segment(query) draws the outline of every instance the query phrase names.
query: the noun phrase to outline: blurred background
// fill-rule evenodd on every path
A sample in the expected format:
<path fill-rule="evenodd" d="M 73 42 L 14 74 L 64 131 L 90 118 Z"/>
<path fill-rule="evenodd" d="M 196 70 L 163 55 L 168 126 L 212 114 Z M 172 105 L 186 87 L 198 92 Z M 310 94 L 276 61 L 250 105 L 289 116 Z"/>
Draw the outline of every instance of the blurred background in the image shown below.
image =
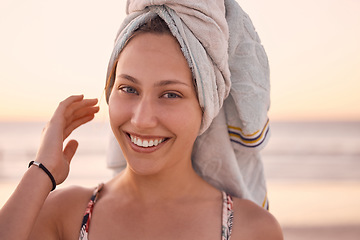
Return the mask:
<path fill-rule="evenodd" d="M 272 132 L 270 142 L 263 152 L 263 159 L 268 182 L 268 193 L 270 200 L 270 209 L 284 229 L 285 239 L 359 239 L 360 233 L 360 30 L 360 0 L 346 0 L 289 1 L 281 0 L 237 0 L 243 9 L 250 15 L 267 53 L 271 67 L 272 105 L 269 114 Z M 73 162 L 69 179 L 62 187 L 75 184 L 93 186 L 112 177 L 111 171 L 106 169 L 105 160 L 108 139 L 111 132 L 108 125 L 107 109 L 103 95 L 107 65 L 116 32 L 125 14 L 125 1 L 106 0 L 102 1 L 66 0 L 58 2 L 41 0 L 0 0 L 0 203 L 1 207 L 11 193 L 25 170 L 27 163 L 34 158 L 40 139 L 41 130 L 60 101 L 72 94 L 83 94 L 89 98 L 96 97 L 101 99 L 101 110 L 94 121 L 75 131 L 72 137 L 79 140 L 80 146 Z"/>

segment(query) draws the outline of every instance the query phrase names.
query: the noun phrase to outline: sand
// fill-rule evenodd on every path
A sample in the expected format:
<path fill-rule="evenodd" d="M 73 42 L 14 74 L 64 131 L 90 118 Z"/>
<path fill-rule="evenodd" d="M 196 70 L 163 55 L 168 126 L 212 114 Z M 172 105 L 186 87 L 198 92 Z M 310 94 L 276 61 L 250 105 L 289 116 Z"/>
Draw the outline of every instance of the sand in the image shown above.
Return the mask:
<path fill-rule="evenodd" d="M 270 210 L 277 218 L 280 223 L 285 226 L 307 226 L 345 225 L 360 224 L 360 182 L 352 181 L 330 181 L 326 182 L 322 181 L 290 181 L 286 182 L 280 181 L 269 181 L 268 186 L 270 205 Z"/>
<path fill-rule="evenodd" d="M 300 227 L 302 226 L 294 227 L 287 227 L 283 228 L 284 238 L 286 240 L 360 240 L 360 224 L 356 225 L 348 225 L 320 226 L 316 226 Z"/>
<path fill-rule="evenodd" d="M 268 181 L 268 186 L 270 202 L 270 212 L 277 218 L 283 229 L 285 240 L 313 240 L 330 240 L 334 239 L 349 240 L 360 240 L 360 182 L 356 181 L 281 181 Z"/>

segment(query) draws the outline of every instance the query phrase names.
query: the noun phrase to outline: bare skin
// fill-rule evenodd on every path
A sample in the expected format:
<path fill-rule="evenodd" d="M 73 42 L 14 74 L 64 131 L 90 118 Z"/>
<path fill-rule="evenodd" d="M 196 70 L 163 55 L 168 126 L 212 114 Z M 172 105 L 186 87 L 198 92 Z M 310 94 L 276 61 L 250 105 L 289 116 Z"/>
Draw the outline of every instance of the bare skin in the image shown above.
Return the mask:
<path fill-rule="evenodd" d="M 121 54 L 117 67 L 115 84 L 109 100 L 110 121 L 114 134 L 118 141 L 128 162 L 128 167 L 120 174 L 106 183 L 95 206 L 90 227 L 89 236 L 90 240 L 103 239 L 196 239 L 217 240 L 221 238 L 222 196 L 221 192 L 210 185 L 196 174 L 191 163 L 191 150 L 201 123 L 202 114 L 192 82 L 190 70 L 176 41 L 171 35 L 144 33 L 137 36 L 131 40 Z M 26 173 L 17 190 L 0 213 L 0 234 L 7 237 L 1 239 L 59 239 L 74 240 L 78 239 L 82 219 L 93 190 L 79 187 L 57 190 L 49 194 L 51 187 L 51 180 L 36 167 L 31 167 Z M 63 151 L 63 141 L 75 128 L 90 120 L 98 110 L 95 100 L 83 100 L 80 96 L 67 99 L 58 108 L 44 133 L 43 141 L 36 160 L 43 163 L 53 174 L 58 184 L 66 178 L 70 161 L 76 150 L 77 143 L 71 140 Z M 231 240 L 254 239 L 281 240 L 282 234 L 279 225 L 271 214 L 249 201 L 234 198 L 234 223 Z M 24 205 L 30 210 L 25 214 L 17 207 Z M 148 143 L 155 146 L 147 147 Z M 7 216 L 12 216 L 9 222 Z"/>
<path fill-rule="evenodd" d="M 194 198 L 170 199 L 163 199 L 153 202 L 144 202 L 130 197 L 117 190 L 115 194 L 112 193 L 115 189 L 114 181 L 106 184 L 94 211 L 90 231 L 89 239 L 220 239 L 221 233 L 221 214 L 222 202 L 220 192 L 210 187 L 206 190 L 202 189 Z M 79 231 L 85 208 L 94 189 L 86 189 L 77 187 L 52 192 L 46 203 L 30 239 L 78 239 Z M 231 239 L 282 239 L 281 229 L 274 217 L 269 213 L 248 200 L 234 198 L 234 223 Z M 44 235 L 44 229 L 49 229 L 61 232 L 61 237 L 57 236 Z M 49 222 L 49 218 L 55 218 L 53 222 Z M 204 195 L 205 191 L 209 195 Z M 56 204 L 57 208 L 52 207 Z"/>

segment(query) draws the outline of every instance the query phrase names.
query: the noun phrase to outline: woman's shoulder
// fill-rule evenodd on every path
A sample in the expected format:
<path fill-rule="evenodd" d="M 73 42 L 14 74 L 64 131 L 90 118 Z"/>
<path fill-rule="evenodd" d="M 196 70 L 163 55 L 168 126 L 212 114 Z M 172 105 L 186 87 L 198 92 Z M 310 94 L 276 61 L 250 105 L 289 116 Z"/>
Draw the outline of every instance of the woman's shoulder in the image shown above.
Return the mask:
<path fill-rule="evenodd" d="M 233 228 L 232 239 L 255 239 L 259 240 L 263 239 L 272 240 L 283 240 L 282 230 L 278 222 L 272 214 L 251 201 L 245 199 L 233 198 L 233 205 L 234 215 Z"/>
<path fill-rule="evenodd" d="M 64 239 L 69 239 L 65 236 L 72 236 L 79 233 L 81 225 L 81 219 L 85 212 L 88 203 L 93 193 L 94 188 L 86 188 L 77 186 L 73 186 L 55 190 L 50 193 L 43 206 L 38 217 L 33 230 L 33 234 L 37 234 L 36 232 L 44 234 L 46 232 L 51 235 L 56 232 Z"/>
<path fill-rule="evenodd" d="M 56 190 L 50 193 L 47 199 L 47 203 L 54 206 L 55 205 L 60 207 L 58 208 L 66 208 L 62 210 L 64 210 L 73 208 L 77 208 L 79 205 L 83 205 L 87 203 L 90 199 L 94 191 L 94 188 L 88 188 L 77 186 L 69 186 L 71 187 L 67 187 L 60 189 Z"/>
<path fill-rule="evenodd" d="M 60 189 L 55 191 L 50 194 L 47 200 L 47 202 L 44 206 L 48 205 L 52 207 L 53 211 L 55 211 L 59 218 L 57 219 L 66 219 L 66 221 L 69 221 L 69 217 L 72 218 L 77 218 L 80 216 L 84 215 L 88 202 L 89 202 L 94 191 L 94 188 L 88 188 L 77 186 L 73 186 Z M 53 207 L 56 206 L 56 208 Z"/>

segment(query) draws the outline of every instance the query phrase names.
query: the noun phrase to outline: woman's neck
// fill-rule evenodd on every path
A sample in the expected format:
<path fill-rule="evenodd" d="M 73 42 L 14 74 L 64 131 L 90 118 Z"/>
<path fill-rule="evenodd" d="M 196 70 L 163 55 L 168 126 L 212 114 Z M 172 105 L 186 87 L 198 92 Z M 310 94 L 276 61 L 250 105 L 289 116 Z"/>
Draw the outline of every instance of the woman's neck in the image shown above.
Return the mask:
<path fill-rule="evenodd" d="M 195 172 L 191 165 L 189 166 L 179 166 L 168 169 L 155 174 L 147 175 L 140 175 L 135 172 L 129 167 L 126 168 L 122 174 L 115 178 L 114 187 L 127 196 L 143 202 L 144 204 L 149 203 L 149 204 L 165 200 L 170 201 L 174 201 L 183 200 L 190 196 L 203 195 L 205 190 L 213 187 L 208 184 L 200 177 Z"/>

